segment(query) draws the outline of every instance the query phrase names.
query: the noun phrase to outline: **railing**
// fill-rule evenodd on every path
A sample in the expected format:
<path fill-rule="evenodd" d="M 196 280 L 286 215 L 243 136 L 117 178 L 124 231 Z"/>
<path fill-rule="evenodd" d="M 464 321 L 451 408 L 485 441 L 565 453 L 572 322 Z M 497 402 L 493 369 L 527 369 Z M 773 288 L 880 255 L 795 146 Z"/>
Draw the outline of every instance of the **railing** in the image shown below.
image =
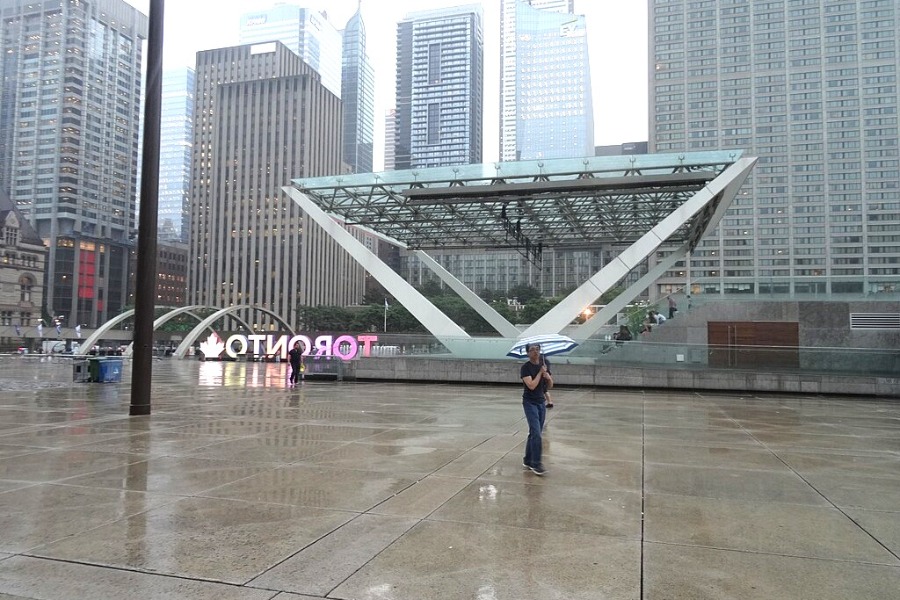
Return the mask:
<path fill-rule="evenodd" d="M 335 357 L 317 357 L 305 357 L 303 365 L 303 377 L 311 379 L 322 377 L 343 380 L 345 372 L 345 364 L 343 360 Z"/>
<path fill-rule="evenodd" d="M 795 347 L 761 346 L 720 346 L 704 344 L 664 343 L 651 341 L 641 336 L 636 336 L 632 341 L 619 342 L 611 339 L 591 339 L 567 353 L 553 357 L 552 362 L 576 364 L 603 364 L 672 369 L 735 369 L 739 370 L 842 374 L 865 376 L 871 375 L 900 377 L 900 350 L 893 348 Z M 455 353 L 451 353 L 444 345 L 429 335 L 405 336 L 403 343 L 396 339 L 390 341 L 391 347 L 399 347 L 396 357 L 503 359 L 516 340 L 509 338 L 472 338 L 453 341 Z"/>
<path fill-rule="evenodd" d="M 702 293 L 692 295 L 691 301 L 693 308 L 709 303 L 724 302 L 777 301 L 791 301 L 795 302 L 816 301 L 865 302 L 900 302 L 900 291 L 892 292 L 883 291 L 865 294 L 861 293 L 791 293 L 727 294 L 723 295 Z"/>

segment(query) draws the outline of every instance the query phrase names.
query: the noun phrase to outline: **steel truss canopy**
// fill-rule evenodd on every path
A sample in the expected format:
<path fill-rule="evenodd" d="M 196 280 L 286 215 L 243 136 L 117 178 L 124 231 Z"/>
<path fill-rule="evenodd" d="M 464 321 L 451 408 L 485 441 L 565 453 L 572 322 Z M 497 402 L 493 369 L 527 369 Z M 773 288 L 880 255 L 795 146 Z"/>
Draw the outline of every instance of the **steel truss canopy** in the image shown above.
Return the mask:
<path fill-rule="evenodd" d="M 294 180 L 282 190 L 378 281 L 454 355 L 471 358 L 504 357 L 506 350 L 503 339 L 567 331 L 577 343 L 588 339 L 629 302 L 680 261 L 687 259 L 702 237 L 715 229 L 757 161 L 735 151 L 572 159 L 485 164 Z M 479 249 L 514 249 L 539 264 L 545 248 L 561 249 L 616 247 L 617 254 L 542 317 L 523 330 L 515 326 L 427 254 L 426 250 Z M 361 226 L 410 250 L 504 337 L 474 339 L 349 232 L 343 225 Z M 646 273 L 586 322 L 574 328 L 571 324 L 581 311 L 641 264 L 648 264 Z M 668 252 L 649 259 L 664 244 Z"/>
<path fill-rule="evenodd" d="M 347 224 L 366 227 L 411 249 L 457 249 L 462 248 L 517 249 L 532 260 L 539 260 L 543 249 L 631 244 L 664 219 L 741 157 L 742 151 L 737 151 L 642 155 L 493 163 L 300 179 L 292 180 L 293 186 L 329 214 Z M 679 245 L 687 240 L 693 249 L 716 207 L 718 200 L 681 225 L 668 242 Z"/>

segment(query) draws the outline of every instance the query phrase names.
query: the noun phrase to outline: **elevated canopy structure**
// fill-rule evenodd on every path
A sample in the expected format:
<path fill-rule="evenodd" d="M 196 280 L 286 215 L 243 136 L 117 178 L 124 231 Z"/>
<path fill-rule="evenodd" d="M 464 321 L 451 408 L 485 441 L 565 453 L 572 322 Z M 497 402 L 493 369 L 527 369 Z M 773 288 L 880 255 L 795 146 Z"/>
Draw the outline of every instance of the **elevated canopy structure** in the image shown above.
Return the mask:
<path fill-rule="evenodd" d="M 510 162 L 299 179 L 283 190 L 329 233 L 400 302 L 454 353 L 479 357 L 468 335 L 345 230 L 341 224 L 361 226 L 393 243 L 413 251 L 505 337 L 560 332 L 584 309 L 662 245 L 673 251 L 603 311 L 580 327 L 573 337 L 584 341 L 670 267 L 687 257 L 702 238 L 716 227 L 757 160 L 743 157 L 741 151 L 734 151 Z M 613 244 L 627 248 L 527 330 L 519 331 L 427 255 L 428 249 L 512 248 L 538 264 L 545 249 L 607 247 Z"/>

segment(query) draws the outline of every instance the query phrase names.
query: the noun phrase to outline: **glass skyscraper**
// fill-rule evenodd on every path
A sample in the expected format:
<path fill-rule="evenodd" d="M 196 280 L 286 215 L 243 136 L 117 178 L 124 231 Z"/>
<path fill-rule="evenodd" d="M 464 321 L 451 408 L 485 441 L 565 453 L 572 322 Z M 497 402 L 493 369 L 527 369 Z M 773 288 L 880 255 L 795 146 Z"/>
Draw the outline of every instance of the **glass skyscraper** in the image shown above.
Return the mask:
<path fill-rule="evenodd" d="M 396 124 L 395 169 L 402 169 L 471 164 L 481 162 L 482 151 L 483 95 L 483 16 L 480 4 L 411 13 L 397 24 Z"/>
<path fill-rule="evenodd" d="M 585 19 L 573 14 L 574 0 L 501 0 L 501 46 L 500 155 L 502 161 L 549 158 L 593 156 L 594 152 L 593 114 Z M 539 263 L 531 262 L 515 250 L 432 250 L 429 254 L 470 288 L 480 292 L 485 289 L 506 292 L 518 285 L 532 285 L 548 296 L 555 296 L 582 283 L 602 266 L 603 249 L 559 250 L 548 248 Z M 414 255 L 401 253 L 401 270 L 411 283 L 420 284 L 432 277 Z M 398 90 L 398 114 L 402 107 Z M 402 168 L 398 155 L 396 168 Z M 398 132 L 403 122 L 398 120 Z"/>
<path fill-rule="evenodd" d="M 900 291 L 900 140 L 898 79 L 900 64 L 900 6 L 896 0 L 650 0 L 650 152 L 670 152 L 739 149 L 760 157 L 753 174 L 713 236 L 701 242 L 687 268 L 675 270 L 656 283 L 662 295 L 689 282 L 691 292 L 713 294 L 877 294 Z"/>
<path fill-rule="evenodd" d="M 585 17 L 573 14 L 574 0 L 501 0 L 501 45 L 500 154 L 503 161 L 577 157 L 594 155 L 593 105 Z"/>
<path fill-rule="evenodd" d="M 240 44 L 255 44 L 270 41 L 280 41 L 312 67 L 321 76 L 323 85 L 339 98 L 341 97 L 342 75 L 342 44 L 341 35 L 329 21 L 323 12 L 290 4 L 277 4 L 270 8 L 247 13 L 240 18 Z"/>
<path fill-rule="evenodd" d="M 161 136 L 159 168 L 158 219 L 158 236 L 160 240 L 188 242 L 190 227 L 190 166 L 193 120 L 195 78 L 193 69 L 185 67 L 164 72 L 162 83 Z"/>
<path fill-rule="evenodd" d="M 49 247 L 46 274 L 45 300 L 47 310 L 54 316 L 64 316 L 66 327 L 84 324 L 93 327 L 120 313 L 127 300 L 128 257 L 136 224 L 135 198 L 141 90 L 142 41 L 147 37 L 148 18 L 121 0 L 34 2 L 23 0 L 0 0 L 0 184 Z"/>
<path fill-rule="evenodd" d="M 343 160 L 354 173 L 364 173 L 373 171 L 374 133 L 374 100 L 375 96 L 374 71 L 366 52 L 366 32 L 359 7 L 343 31 L 343 57 L 342 80 L 343 122 L 342 128 L 343 140 Z"/>

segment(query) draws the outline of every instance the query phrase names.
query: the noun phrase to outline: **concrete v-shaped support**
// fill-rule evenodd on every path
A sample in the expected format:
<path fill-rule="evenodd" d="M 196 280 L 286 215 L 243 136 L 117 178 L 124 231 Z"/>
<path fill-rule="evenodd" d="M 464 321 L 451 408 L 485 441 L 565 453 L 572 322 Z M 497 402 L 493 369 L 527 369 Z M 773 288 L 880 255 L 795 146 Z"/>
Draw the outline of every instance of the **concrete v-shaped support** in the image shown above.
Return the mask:
<path fill-rule="evenodd" d="M 414 253 L 423 264 L 429 268 L 446 284 L 454 291 L 471 307 L 481 316 L 499 333 L 504 337 L 517 338 L 521 332 L 472 290 L 460 281 L 424 251 L 418 250 Z"/>
<path fill-rule="evenodd" d="M 365 246 L 303 193 L 292 186 L 286 186 L 281 189 L 295 202 L 342 247 L 395 298 L 439 340 L 452 351 L 455 342 L 471 338 L 464 330 Z"/>
<path fill-rule="evenodd" d="M 703 210 L 708 209 L 717 195 L 719 202 L 712 207 L 713 212 L 703 232 L 697 235 L 681 250 L 685 255 L 696 242 L 715 228 L 756 162 L 757 158 L 740 158 L 645 234 L 528 328 L 522 336 L 562 332 L 581 312 L 655 251 L 665 241 L 687 222 Z M 638 289 L 635 285 L 628 288 L 631 296 L 617 299 L 627 304 L 652 282 L 645 277 L 641 279 L 648 284 Z M 601 326 L 612 317 L 608 310 L 606 320 L 600 312 L 589 321 L 597 321 L 595 327 Z M 657 269 L 660 275 L 666 271 Z M 586 339 L 582 334 L 579 339 Z"/>

